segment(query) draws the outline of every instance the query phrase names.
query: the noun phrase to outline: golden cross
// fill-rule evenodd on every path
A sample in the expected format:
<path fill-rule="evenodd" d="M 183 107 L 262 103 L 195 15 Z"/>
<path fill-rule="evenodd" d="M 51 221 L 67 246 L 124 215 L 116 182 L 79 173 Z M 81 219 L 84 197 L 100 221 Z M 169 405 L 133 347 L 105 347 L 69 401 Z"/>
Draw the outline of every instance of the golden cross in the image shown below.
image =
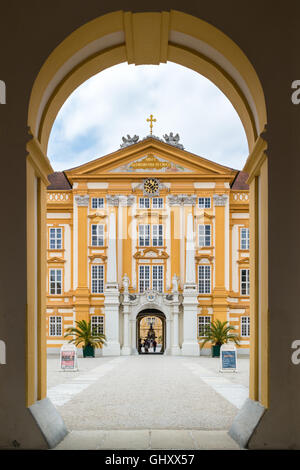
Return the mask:
<path fill-rule="evenodd" d="M 150 122 L 150 135 L 152 135 L 153 122 L 156 122 L 156 119 L 153 119 L 153 115 L 151 113 L 150 118 L 151 119 L 147 118 L 147 122 Z"/>

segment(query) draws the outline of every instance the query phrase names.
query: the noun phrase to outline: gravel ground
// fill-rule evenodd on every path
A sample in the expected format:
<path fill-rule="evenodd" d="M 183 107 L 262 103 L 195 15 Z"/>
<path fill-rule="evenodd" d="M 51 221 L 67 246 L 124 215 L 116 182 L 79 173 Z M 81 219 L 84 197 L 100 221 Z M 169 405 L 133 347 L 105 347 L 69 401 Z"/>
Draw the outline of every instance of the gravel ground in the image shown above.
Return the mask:
<path fill-rule="evenodd" d="M 48 383 L 49 397 L 57 388 L 76 391 L 66 403 L 57 407 L 69 430 L 143 429 L 177 429 L 228 430 L 238 409 L 205 381 L 205 377 L 241 386 L 248 387 L 249 362 L 248 358 L 238 358 L 238 373 L 219 373 L 219 359 L 207 357 L 179 357 L 155 355 L 133 356 L 117 358 L 107 357 L 78 359 L 79 372 L 59 372 L 59 357 L 48 357 Z M 85 389 L 80 391 L 80 385 L 85 384 Z M 199 367 L 200 373 L 193 373 Z"/>

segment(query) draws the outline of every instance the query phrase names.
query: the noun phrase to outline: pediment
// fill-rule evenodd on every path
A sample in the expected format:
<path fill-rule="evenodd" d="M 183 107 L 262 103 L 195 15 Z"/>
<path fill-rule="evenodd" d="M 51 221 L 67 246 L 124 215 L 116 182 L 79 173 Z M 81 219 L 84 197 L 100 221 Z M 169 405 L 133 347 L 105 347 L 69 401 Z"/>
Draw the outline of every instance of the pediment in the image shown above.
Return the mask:
<path fill-rule="evenodd" d="M 236 170 L 223 166 L 191 153 L 168 144 L 150 138 L 141 142 L 119 150 L 118 151 L 97 159 L 75 168 L 64 171 L 70 181 L 86 179 L 102 179 L 105 177 L 115 177 L 119 175 L 141 175 L 156 174 L 157 176 L 178 175 L 190 175 L 210 177 L 218 176 L 233 177 L 236 175 Z"/>
<path fill-rule="evenodd" d="M 58 257 L 52 257 L 48 259 L 47 262 L 50 263 L 64 263 L 67 261 L 62 258 Z"/>
<path fill-rule="evenodd" d="M 154 258 L 163 259 L 167 259 L 169 256 L 164 250 L 155 248 L 153 247 L 147 247 L 149 248 L 142 249 L 134 254 L 134 258 L 137 259 Z"/>

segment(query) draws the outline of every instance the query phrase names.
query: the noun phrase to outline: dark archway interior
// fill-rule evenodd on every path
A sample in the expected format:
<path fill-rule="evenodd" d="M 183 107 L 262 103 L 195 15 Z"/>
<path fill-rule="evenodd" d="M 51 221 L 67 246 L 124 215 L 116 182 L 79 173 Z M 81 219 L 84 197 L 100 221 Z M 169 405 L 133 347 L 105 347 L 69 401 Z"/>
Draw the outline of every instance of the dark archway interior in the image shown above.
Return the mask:
<path fill-rule="evenodd" d="M 137 316 L 136 321 L 136 329 L 137 335 L 136 339 L 137 349 L 139 354 L 164 354 L 165 349 L 166 345 L 166 330 L 165 326 L 166 318 L 163 312 L 157 309 L 153 309 L 149 308 L 151 309 L 146 309 L 141 311 Z M 151 345 L 151 338 L 158 342 L 159 339 L 157 333 L 154 328 L 150 324 L 147 332 L 148 342 L 150 341 L 148 352 L 144 345 L 144 338 L 141 338 L 141 322 L 144 318 L 149 316 L 158 318 L 161 322 L 162 327 L 161 342 L 161 349 L 156 352 Z"/>

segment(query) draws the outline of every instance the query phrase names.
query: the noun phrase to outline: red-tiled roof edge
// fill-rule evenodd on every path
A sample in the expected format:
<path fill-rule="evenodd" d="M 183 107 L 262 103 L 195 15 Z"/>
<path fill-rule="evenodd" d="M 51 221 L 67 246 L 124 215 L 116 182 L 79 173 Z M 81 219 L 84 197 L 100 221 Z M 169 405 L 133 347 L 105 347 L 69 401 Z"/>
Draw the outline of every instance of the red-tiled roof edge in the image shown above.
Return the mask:
<path fill-rule="evenodd" d="M 249 190 L 249 186 L 246 182 L 249 176 L 248 173 L 247 173 L 243 171 L 239 171 L 236 176 L 231 185 L 231 189 L 236 190 Z"/>
<path fill-rule="evenodd" d="M 46 188 L 49 190 L 69 190 L 73 189 L 68 179 L 63 171 L 61 172 L 55 172 L 49 175 L 48 178 L 50 185 Z"/>

